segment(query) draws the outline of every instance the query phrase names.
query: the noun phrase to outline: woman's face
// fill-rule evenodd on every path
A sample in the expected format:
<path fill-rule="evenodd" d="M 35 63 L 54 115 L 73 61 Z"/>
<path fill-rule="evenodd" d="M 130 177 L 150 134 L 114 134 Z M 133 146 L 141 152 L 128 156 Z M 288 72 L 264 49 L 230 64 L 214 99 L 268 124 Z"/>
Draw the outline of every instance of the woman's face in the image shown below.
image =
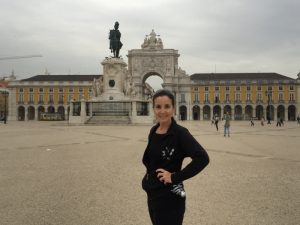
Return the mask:
<path fill-rule="evenodd" d="M 172 100 L 167 96 L 160 96 L 154 99 L 154 113 L 158 122 L 161 123 L 167 123 L 171 122 L 171 119 L 175 111 L 175 109 L 173 105 L 172 104 Z"/>

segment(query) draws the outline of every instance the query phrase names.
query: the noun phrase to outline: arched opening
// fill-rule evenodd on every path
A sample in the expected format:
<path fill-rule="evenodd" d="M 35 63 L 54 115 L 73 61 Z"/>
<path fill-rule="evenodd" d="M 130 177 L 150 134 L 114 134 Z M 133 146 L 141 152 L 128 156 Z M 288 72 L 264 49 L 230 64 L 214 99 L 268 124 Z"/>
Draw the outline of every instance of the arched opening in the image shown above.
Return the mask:
<path fill-rule="evenodd" d="M 294 105 L 290 105 L 288 108 L 288 120 L 291 121 L 295 121 L 296 119 L 296 107 Z"/>
<path fill-rule="evenodd" d="M 179 109 L 179 114 L 180 118 L 178 119 L 183 120 L 187 120 L 187 107 L 185 106 L 180 106 Z"/>
<path fill-rule="evenodd" d="M 67 109 L 67 120 L 69 120 L 70 110 L 70 106 L 68 106 Z"/>
<path fill-rule="evenodd" d="M 143 97 L 143 99 L 147 100 L 151 99 L 155 91 L 156 91 L 163 88 L 163 84 L 164 82 L 162 78 L 159 73 L 154 72 L 153 72 L 146 74 L 143 78 L 142 82 L 142 86 L 141 93 Z"/>
<path fill-rule="evenodd" d="M 45 112 L 45 108 L 43 106 L 39 106 L 38 109 L 38 120 L 41 120 L 41 114 Z"/>
<path fill-rule="evenodd" d="M 234 119 L 237 120 L 243 120 L 242 107 L 240 105 L 236 105 L 234 109 Z"/>
<path fill-rule="evenodd" d="M 80 116 L 81 114 L 81 102 L 74 102 L 73 105 L 73 112 L 71 112 L 73 116 Z M 116 107 L 118 107 L 113 104 L 112 104 L 109 106 L 111 111 L 112 110 L 113 110 L 114 105 Z"/>
<path fill-rule="evenodd" d="M 163 79 L 160 76 L 156 75 L 152 75 L 148 77 L 145 81 L 145 83 L 148 83 L 154 90 L 155 91 L 156 91 L 163 88 L 162 84 L 164 83 Z"/>
<path fill-rule="evenodd" d="M 261 118 L 264 118 L 264 113 L 263 106 L 262 105 L 258 105 L 257 107 L 256 105 L 256 116 L 258 120 L 261 120 Z"/>
<path fill-rule="evenodd" d="M 270 120 L 274 120 L 274 106 L 273 105 L 269 105 L 270 106 L 267 106 L 266 110 L 266 114 L 268 120 L 268 116 Z"/>
<path fill-rule="evenodd" d="M 19 106 L 18 111 L 18 121 L 24 121 L 25 119 L 25 110 L 24 106 Z"/>
<path fill-rule="evenodd" d="M 197 105 L 193 106 L 193 110 L 192 108 L 193 114 L 193 120 L 200 120 L 200 107 Z"/>
<path fill-rule="evenodd" d="M 55 108 L 53 106 L 49 106 L 47 110 L 48 113 L 55 113 Z"/>
<path fill-rule="evenodd" d="M 210 116 L 211 113 L 210 106 L 206 105 L 203 107 L 203 120 L 210 120 L 211 118 L 211 114 Z"/>
<path fill-rule="evenodd" d="M 252 119 L 253 111 L 253 107 L 251 105 L 247 105 L 245 108 L 245 120 L 250 120 L 251 117 Z"/>
<path fill-rule="evenodd" d="M 228 111 L 229 115 L 232 115 L 232 110 L 230 105 L 225 105 L 223 111 L 224 116 Z"/>
<path fill-rule="evenodd" d="M 216 117 L 221 117 L 221 107 L 218 105 L 217 105 L 213 107 L 213 116 Z"/>
<path fill-rule="evenodd" d="M 34 120 L 35 118 L 35 108 L 33 106 L 29 106 L 28 109 L 28 120 Z"/>
<path fill-rule="evenodd" d="M 279 105 L 277 108 L 277 118 L 283 119 L 284 121 L 285 115 L 285 107 L 283 105 Z"/>
<path fill-rule="evenodd" d="M 61 120 L 65 120 L 65 110 L 63 106 L 59 106 L 58 109 L 58 114 L 61 116 L 59 117 L 63 119 Z"/>

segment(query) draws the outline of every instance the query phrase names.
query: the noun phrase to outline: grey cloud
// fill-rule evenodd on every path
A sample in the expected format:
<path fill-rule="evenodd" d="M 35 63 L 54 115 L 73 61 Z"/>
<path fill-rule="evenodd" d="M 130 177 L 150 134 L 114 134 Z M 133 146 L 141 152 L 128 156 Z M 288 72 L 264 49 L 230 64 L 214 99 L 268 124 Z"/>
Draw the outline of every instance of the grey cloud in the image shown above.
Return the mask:
<path fill-rule="evenodd" d="M 296 22 L 300 19 L 298 11 L 300 5 L 299 1 L 289 0 L 284 1 L 274 0 L 233 0 L 221 1 L 211 0 L 161 1 L 125 1 L 108 2 L 104 1 L 76 1 L 66 0 L 40 1 L 34 0 L 22 1 L 2 0 L 2 6 L 0 10 L 0 25 L 1 29 L 0 44 L 0 57 L 27 54 L 43 54 L 44 58 L 13 61 L 0 61 L 0 75 L 9 73 L 14 68 L 17 74 L 25 74 L 34 75 L 43 71 L 45 67 L 56 73 L 78 72 L 90 74 L 102 72 L 100 61 L 110 54 L 108 48 L 108 33 L 117 19 L 120 23 L 120 28 L 124 45 L 121 54 L 126 60 L 127 51 L 134 48 L 140 48 L 145 35 L 150 33 L 153 28 L 160 34 L 166 48 L 179 49 L 181 67 L 190 73 L 213 71 L 216 63 L 219 72 L 252 72 L 260 70 L 272 71 L 295 77 L 300 68 L 299 61 L 299 43 L 300 29 Z M 119 4 L 120 8 L 113 4 Z"/>

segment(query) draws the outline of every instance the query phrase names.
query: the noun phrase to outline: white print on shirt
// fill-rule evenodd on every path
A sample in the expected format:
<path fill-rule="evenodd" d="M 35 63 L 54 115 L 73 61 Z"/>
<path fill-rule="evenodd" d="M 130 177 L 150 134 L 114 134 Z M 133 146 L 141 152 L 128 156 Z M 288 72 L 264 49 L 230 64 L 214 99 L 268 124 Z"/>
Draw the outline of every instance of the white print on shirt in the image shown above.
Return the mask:
<path fill-rule="evenodd" d="M 165 147 L 164 151 L 163 149 L 162 152 L 162 158 L 168 160 L 170 160 L 175 150 L 174 148 L 170 149 L 167 148 L 169 147 Z"/>

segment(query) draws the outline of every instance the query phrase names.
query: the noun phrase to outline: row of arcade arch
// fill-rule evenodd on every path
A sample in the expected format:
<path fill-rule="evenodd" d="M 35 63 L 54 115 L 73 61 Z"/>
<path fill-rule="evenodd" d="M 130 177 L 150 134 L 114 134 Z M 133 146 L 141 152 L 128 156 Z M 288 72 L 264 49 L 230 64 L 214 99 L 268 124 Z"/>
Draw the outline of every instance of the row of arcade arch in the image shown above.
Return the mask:
<path fill-rule="evenodd" d="M 17 117 L 19 121 L 32 120 L 65 120 L 68 118 L 69 110 L 69 106 L 67 109 L 63 106 L 58 106 L 56 111 L 54 106 L 50 106 L 46 107 L 42 106 L 38 106 L 37 108 L 33 106 L 29 106 L 25 108 L 24 106 L 19 106 L 17 112 L 18 113 Z"/>
<path fill-rule="evenodd" d="M 188 108 L 184 105 L 179 106 L 179 120 L 186 120 L 188 119 L 193 120 L 212 120 L 213 116 L 217 115 L 221 117 L 227 112 L 234 117 L 233 120 L 248 120 L 251 118 L 255 118 L 260 120 L 262 118 L 267 119 L 267 117 L 270 117 L 270 120 L 276 120 L 277 118 L 281 118 L 285 120 L 293 121 L 296 120 L 296 107 L 293 105 L 286 107 L 284 105 L 280 105 L 275 108 L 273 105 L 270 105 L 265 108 L 261 105 L 258 105 L 255 107 L 248 105 L 243 109 L 241 105 L 237 105 L 233 108 L 229 105 L 224 106 L 223 111 L 220 105 L 215 105 L 217 106 L 212 107 L 208 105 L 204 105 L 202 110 L 199 105 L 195 105 L 192 107 L 191 118 L 188 118 Z"/>

